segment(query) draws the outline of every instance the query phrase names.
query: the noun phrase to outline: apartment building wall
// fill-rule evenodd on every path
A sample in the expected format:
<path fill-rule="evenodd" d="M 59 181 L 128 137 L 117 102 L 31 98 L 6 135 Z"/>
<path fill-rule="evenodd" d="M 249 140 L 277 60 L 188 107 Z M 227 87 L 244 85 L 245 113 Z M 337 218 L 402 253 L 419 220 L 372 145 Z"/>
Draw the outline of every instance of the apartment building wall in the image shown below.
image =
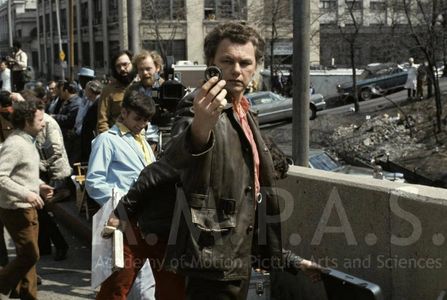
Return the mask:
<path fill-rule="evenodd" d="M 271 25 L 268 25 L 269 11 L 264 8 L 271 0 L 146 0 L 137 2 L 137 9 L 132 13 L 132 17 L 138 20 L 139 41 L 142 48 L 155 49 L 169 55 L 173 55 L 176 60 L 189 60 L 203 63 L 203 40 L 206 34 L 217 24 L 231 20 L 241 20 L 258 28 L 267 40 L 271 39 Z M 109 73 L 111 56 L 120 50 L 128 48 L 127 10 L 126 1 L 112 0 L 73 0 L 74 10 L 74 34 L 73 73 L 76 74 L 79 67 L 86 66 L 94 68 L 100 76 Z M 59 77 L 61 73 L 61 63 L 59 59 L 58 37 L 56 23 L 55 0 L 37 0 L 37 14 L 39 54 L 40 69 L 47 78 Z M 278 19 L 278 39 L 275 43 L 274 49 L 275 55 L 291 58 L 292 50 L 292 27 L 291 10 L 286 20 Z M 68 45 L 68 0 L 59 0 L 61 19 L 61 32 L 62 48 L 69 66 L 71 54 Z M 311 56 L 312 61 L 319 62 L 319 41 L 315 41 Z M 318 40 L 318 23 L 313 23 L 313 27 L 317 33 L 314 38 Z M 312 0 L 312 9 L 318 9 L 318 0 Z M 292 0 L 279 0 L 287 5 L 292 6 Z"/>
<path fill-rule="evenodd" d="M 358 34 L 355 38 L 355 55 L 356 64 L 360 66 L 376 62 L 393 62 L 400 63 L 405 61 L 411 56 L 422 59 L 421 54 L 409 33 L 408 21 L 405 12 L 405 8 L 402 1 L 382 0 L 358 0 L 354 1 L 336 0 L 319 0 L 320 46 L 320 63 L 327 66 L 332 64 L 346 66 L 350 65 L 350 55 L 348 39 L 353 39 L 350 33 L 354 32 L 354 24 L 348 8 L 352 6 L 352 11 L 359 30 Z M 413 25 L 417 23 L 417 19 L 412 11 Z"/>
<path fill-rule="evenodd" d="M 11 22 L 8 21 L 8 1 L 0 1 L 0 56 L 11 55 L 11 47 L 12 41 L 10 41 L 9 32 L 9 27 L 11 24 L 12 36 L 13 39 L 18 38 L 22 43 L 22 49 L 28 53 L 29 57 L 29 64 L 32 65 L 37 62 L 37 58 L 32 53 L 37 54 L 36 31 L 37 30 L 34 16 L 36 7 L 36 0 L 13 0 L 11 3 Z"/>

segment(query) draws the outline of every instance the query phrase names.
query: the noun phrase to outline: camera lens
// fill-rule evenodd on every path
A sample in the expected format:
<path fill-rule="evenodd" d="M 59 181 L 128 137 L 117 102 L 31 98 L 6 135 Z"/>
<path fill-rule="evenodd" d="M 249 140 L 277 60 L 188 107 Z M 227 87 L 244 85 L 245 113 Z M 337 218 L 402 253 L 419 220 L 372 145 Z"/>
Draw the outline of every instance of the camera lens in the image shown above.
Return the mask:
<path fill-rule="evenodd" d="M 222 79 L 222 71 L 216 66 L 209 66 L 205 71 L 205 78 L 207 81 L 211 78 L 215 76 L 217 76 L 219 81 L 220 80 Z"/>

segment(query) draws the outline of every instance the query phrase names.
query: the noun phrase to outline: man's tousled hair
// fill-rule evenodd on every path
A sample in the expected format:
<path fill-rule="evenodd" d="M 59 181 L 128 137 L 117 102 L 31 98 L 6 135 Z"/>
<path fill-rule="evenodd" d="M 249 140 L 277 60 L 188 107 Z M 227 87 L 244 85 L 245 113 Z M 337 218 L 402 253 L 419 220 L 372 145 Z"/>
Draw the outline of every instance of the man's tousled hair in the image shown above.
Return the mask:
<path fill-rule="evenodd" d="M 145 95 L 137 90 L 133 89 L 128 89 L 125 93 L 122 104 L 122 108 L 124 108 L 129 111 L 133 111 L 143 118 L 150 119 L 152 118 L 156 111 L 155 103 L 152 97 Z"/>
<path fill-rule="evenodd" d="M 32 123 L 34 120 L 36 111 L 45 109 L 44 103 L 40 100 L 30 99 L 26 101 L 14 102 L 13 105 L 13 112 L 11 116 L 11 122 L 14 128 L 23 130 L 27 123 Z"/>
<path fill-rule="evenodd" d="M 265 41 L 255 29 L 249 26 L 234 22 L 229 22 L 217 26 L 206 36 L 204 44 L 204 53 L 206 64 L 210 65 L 215 56 L 218 47 L 221 41 L 228 38 L 231 42 L 239 44 L 244 44 L 251 42 L 255 49 L 255 53 L 256 63 L 258 64 L 262 62 L 264 57 L 264 53 Z"/>
<path fill-rule="evenodd" d="M 133 65 L 136 69 L 138 64 L 142 61 L 148 57 L 151 57 L 154 62 L 154 64 L 158 69 L 159 67 L 159 73 L 162 73 L 163 69 L 163 59 L 160 54 L 156 51 L 154 51 L 142 50 L 142 51 L 135 55 L 132 61 Z"/>

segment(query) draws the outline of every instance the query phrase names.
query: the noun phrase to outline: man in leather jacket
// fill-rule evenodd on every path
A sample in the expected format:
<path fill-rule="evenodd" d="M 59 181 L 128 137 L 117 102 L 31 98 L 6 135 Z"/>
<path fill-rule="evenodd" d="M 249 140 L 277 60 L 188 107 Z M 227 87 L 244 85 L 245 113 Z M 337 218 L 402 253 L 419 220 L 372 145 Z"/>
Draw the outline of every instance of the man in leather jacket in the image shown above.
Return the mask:
<path fill-rule="evenodd" d="M 246 299 L 251 268 L 255 261 L 261 268 L 284 268 L 283 257 L 296 266 L 311 266 L 310 262 L 303 263 L 301 259 L 282 249 L 281 236 L 280 211 L 275 187 L 274 166 L 269 150 L 262 137 L 256 120 L 243 93 L 263 58 L 264 41 L 254 29 L 244 25 L 233 23 L 218 25 L 205 39 L 205 53 L 207 64 L 217 66 L 222 70 L 223 78 L 213 77 L 193 93 L 186 96 L 178 106 L 177 117 L 171 132 L 172 140 L 164 155 L 167 164 L 177 170 L 182 186 L 178 193 L 168 246 L 165 267 L 187 274 L 187 299 Z M 156 187 L 164 178 L 153 173 L 146 174 L 147 184 Z M 129 196 L 120 204 L 129 207 Z M 149 203 L 158 200 L 155 196 L 145 200 Z M 140 176 L 136 186 L 144 174 L 145 170 Z M 159 201 L 160 206 L 168 201 Z"/>

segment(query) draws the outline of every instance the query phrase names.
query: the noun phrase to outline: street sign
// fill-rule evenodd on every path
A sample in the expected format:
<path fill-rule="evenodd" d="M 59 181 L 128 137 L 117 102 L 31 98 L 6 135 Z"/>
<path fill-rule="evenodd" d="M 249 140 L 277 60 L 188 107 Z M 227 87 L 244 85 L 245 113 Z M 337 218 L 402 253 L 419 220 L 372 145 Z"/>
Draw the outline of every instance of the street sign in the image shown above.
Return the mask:
<path fill-rule="evenodd" d="M 63 50 L 62 49 L 59 53 L 59 59 L 62 61 L 66 60 L 65 59 L 65 54 Z"/>

